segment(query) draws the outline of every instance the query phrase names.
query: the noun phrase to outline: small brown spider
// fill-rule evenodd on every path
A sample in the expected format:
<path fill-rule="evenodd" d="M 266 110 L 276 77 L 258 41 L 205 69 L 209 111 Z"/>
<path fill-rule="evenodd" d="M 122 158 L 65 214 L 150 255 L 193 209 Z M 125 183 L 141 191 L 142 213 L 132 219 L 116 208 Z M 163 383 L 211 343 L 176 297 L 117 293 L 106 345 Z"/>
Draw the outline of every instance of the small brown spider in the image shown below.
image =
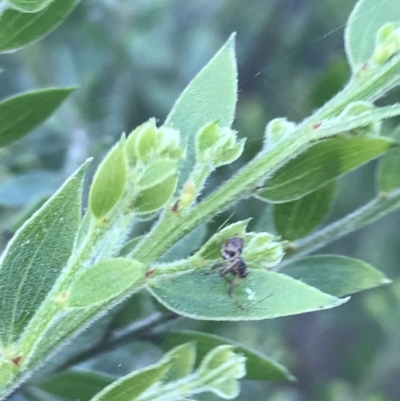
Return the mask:
<path fill-rule="evenodd" d="M 233 237 L 226 240 L 226 241 L 221 247 L 221 255 L 224 260 L 214 265 L 211 269 L 221 268 L 219 271 L 220 276 L 224 278 L 229 284 L 228 294 L 234 302 L 236 306 L 243 310 L 245 309 L 236 299 L 233 294 L 234 287 L 239 283 L 241 279 L 245 278 L 249 273 L 246 265 L 242 258 L 243 238 L 237 237 Z M 237 276 L 235 279 L 231 280 L 226 276 L 229 273 Z"/>

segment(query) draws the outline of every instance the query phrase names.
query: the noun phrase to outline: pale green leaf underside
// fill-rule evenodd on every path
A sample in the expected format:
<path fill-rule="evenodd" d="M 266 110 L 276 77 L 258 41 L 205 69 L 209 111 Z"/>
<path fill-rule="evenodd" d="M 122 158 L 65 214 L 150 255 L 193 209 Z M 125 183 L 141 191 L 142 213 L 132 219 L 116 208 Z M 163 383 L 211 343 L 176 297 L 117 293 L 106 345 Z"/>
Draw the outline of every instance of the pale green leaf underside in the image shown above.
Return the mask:
<path fill-rule="evenodd" d="M 281 272 L 319 289 L 324 292 L 337 297 L 341 297 L 392 282 L 386 278 L 384 274 L 374 268 L 370 265 L 360 260 L 336 255 L 321 255 L 301 259 L 293 262 L 283 268 Z"/>
<path fill-rule="evenodd" d="M 0 103 L 0 146 L 3 146 L 20 138 L 27 134 L 50 116 L 76 88 L 51 88 L 20 94 L 6 99 Z"/>
<path fill-rule="evenodd" d="M 400 24 L 400 8 L 398 0 L 360 0 L 353 10 L 349 18 L 345 33 L 345 46 L 348 59 L 353 71 L 357 71 L 372 55 L 374 49 L 376 33 L 385 23 L 392 22 Z"/>
<path fill-rule="evenodd" d="M 170 365 L 170 361 L 166 360 L 147 368 L 136 371 L 115 381 L 110 385 L 105 388 L 99 393 L 90 400 L 92 401 L 126 401 L 133 400 L 155 383 L 166 373 Z"/>
<path fill-rule="evenodd" d="M 344 137 L 337 137 L 325 140 L 317 143 L 296 158 L 291 160 L 280 169 L 269 179 L 268 179 L 264 188 L 258 192 L 257 196 L 261 199 L 276 203 L 293 201 L 302 197 L 320 188 L 329 182 L 377 157 L 382 154 L 393 146 L 393 142 L 385 138 L 374 138 L 348 136 Z"/>
<path fill-rule="evenodd" d="M 197 350 L 196 345 L 191 341 L 189 340 L 184 342 L 186 343 L 181 342 L 175 346 L 175 348 L 168 353 L 168 357 L 171 357 L 172 361 L 171 366 L 166 375 L 164 379 L 165 382 L 178 380 L 184 378 L 192 372 L 196 359 Z"/>
<path fill-rule="evenodd" d="M 98 168 L 91 184 L 89 195 L 89 208 L 95 217 L 99 219 L 103 217 L 114 207 L 125 191 L 128 169 L 127 161 L 124 146 L 124 139 L 122 138 L 107 155 Z"/>
<path fill-rule="evenodd" d="M 87 162 L 65 183 L 61 189 L 32 216 L 17 232 L 6 248 L 2 257 L 0 269 L 0 335 L 3 343 L 8 344 L 14 342 L 50 290 L 61 271 L 66 264 L 71 253 L 76 233 L 80 222 L 81 206 L 81 194 L 83 177 L 88 164 Z"/>
<path fill-rule="evenodd" d="M 68 306 L 77 308 L 88 307 L 103 303 L 121 294 L 143 276 L 143 266 L 138 262 L 132 259 L 124 258 L 114 258 L 102 261 L 88 268 L 76 278 L 69 292 L 68 301 Z"/>
<path fill-rule="evenodd" d="M 197 131 L 211 121 L 218 121 L 221 126 L 230 126 L 234 120 L 237 98 L 237 70 L 234 46 L 234 36 L 231 36 L 225 45 L 220 50 L 189 84 L 178 99 L 167 118 L 165 124 L 174 128 L 180 130 L 181 136 L 187 147 L 187 154 L 186 159 L 180 169 L 179 187 L 186 181 L 196 161 L 195 152 L 195 135 Z"/>
<path fill-rule="evenodd" d="M 260 269 L 252 269 L 249 275 L 236 286 L 233 291 L 236 300 L 245 310 L 240 309 L 228 295 L 228 283 L 220 277 L 217 271 L 210 272 L 206 267 L 179 275 L 154 279 L 148 286 L 149 291 L 163 304 L 170 309 L 185 316 L 201 320 L 256 320 L 291 315 L 338 306 L 346 301 L 323 293 L 316 289 L 282 274 Z"/>
<path fill-rule="evenodd" d="M 162 348 L 168 350 L 173 348 L 180 344 L 191 341 L 196 343 L 197 355 L 197 360 L 200 361 L 209 352 L 216 347 L 226 344 L 232 345 L 237 353 L 246 356 L 246 379 L 257 380 L 293 380 L 294 378 L 286 368 L 272 359 L 231 340 L 216 335 L 187 330 L 181 331 L 170 331 L 165 334 L 165 341 L 161 345 Z"/>
<path fill-rule="evenodd" d="M 79 2 L 79 0 L 53 0 L 47 7 L 36 13 L 24 13 L 20 11 L 12 9 L 8 9 L 4 11 L 0 18 L 0 52 L 10 51 L 21 47 L 39 39 L 43 36 L 49 33 L 54 29 L 66 18 Z"/>
<path fill-rule="evenodd" d="M 38 362 L 45 359 L 52 351 L 64 341 L 66 341 L 79 331 L 87 322 L 89 318 L 94 316 L 100 310 L 94 306 L 93 308 L 71 309 L 68 310 L 63 313 L 62 318 L 55 319 L 46 329 L 41 338 L 36 343 L 36 338 L 33 338 L 31 342 L 31 346 L 34 347 L 34 352 L 30 357 L 30 364 L 33 365 Z M 29 339 L 25 338 L 25 342 L 30 342 Z"/>
<path fill-rule="evenodd" d="M 275 227 L 279 235 L 285 240 L 294 240 L 302 237 L 311 232 L 320 225 L 328 213 L 332 204 L 336 186 L 336 182 L 332 181 L 327 185 L 295 201 L 279 204 L 275 204 L 273 209 Z"/>

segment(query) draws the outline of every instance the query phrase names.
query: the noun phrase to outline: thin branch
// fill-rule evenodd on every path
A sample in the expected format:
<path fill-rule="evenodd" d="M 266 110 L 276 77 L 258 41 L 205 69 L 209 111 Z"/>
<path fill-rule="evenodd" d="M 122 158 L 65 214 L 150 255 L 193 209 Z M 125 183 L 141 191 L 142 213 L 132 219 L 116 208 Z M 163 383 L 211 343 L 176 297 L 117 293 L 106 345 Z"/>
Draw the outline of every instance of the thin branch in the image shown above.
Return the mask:
<path fill-rule="evenodd" d="M 135 339 L 138 339 L 149 332 L 151 329 L 169 321 L 179 318 L 179 315 L 172 313 L 165 314 L 160 312 L 156 312 L 151 315 L 141 320 L 121 329 L 112 331 L 106 338 L 95 346 L 83 352 L 69 360 L 64 364 L 57 368 L 58 371 L 62 371 L 78 364 L 96 357 L 117 347 L 130 342 Z"/>
<path fill-rule="evenodd" d="M 323 247 L 332 242 L 377 220 L 400 207 L 400 188 L 388 193 L 382 194 L 352 213 L 337 221 L 303 238 L 293 242 L 289 246 L 287 252 L 289 256 L 278 266 L 278 270 L 289 263 L 318 249 Z"/>

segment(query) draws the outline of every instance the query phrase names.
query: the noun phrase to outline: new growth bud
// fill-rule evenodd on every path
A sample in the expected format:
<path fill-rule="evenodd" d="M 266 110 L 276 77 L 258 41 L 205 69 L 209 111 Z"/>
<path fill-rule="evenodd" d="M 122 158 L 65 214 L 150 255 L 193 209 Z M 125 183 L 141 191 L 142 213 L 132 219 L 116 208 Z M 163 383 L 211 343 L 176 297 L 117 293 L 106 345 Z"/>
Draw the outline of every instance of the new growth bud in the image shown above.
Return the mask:
<path fill-rule="evenodd" d="M 386 23 L 381 27 L 377 33 L 376 38 L 376 44 L 372 58 L 373 61 L 377 64 L 383 64 L 388 61 L 391 57 L 400 51 L 400 30 L 395 24 L 391 23 Z"/>
<path fill-rule="evenodd" d="M 267 125 L 265 131 L 264 138 L 264 148 L 272 146 L 276 144 L 293 132 L 296 128 L 296 124 L 287 120 L 286 118 L 277 118 L 270 121 Z"/>
<path fill-rule="evenodd" d="M 243 151 L 245 140 L 243 139 L 238 141 L 236 136 L 237 132 L 225 127 L 219 127 L 218 122 L 213 122 L 200 129 L 196 135 L 196 143 L 195 141 L 197 161 L 200 164 L 204 164 L 209 165 L 213 169 L 233 162 L 239 158 Z"/>

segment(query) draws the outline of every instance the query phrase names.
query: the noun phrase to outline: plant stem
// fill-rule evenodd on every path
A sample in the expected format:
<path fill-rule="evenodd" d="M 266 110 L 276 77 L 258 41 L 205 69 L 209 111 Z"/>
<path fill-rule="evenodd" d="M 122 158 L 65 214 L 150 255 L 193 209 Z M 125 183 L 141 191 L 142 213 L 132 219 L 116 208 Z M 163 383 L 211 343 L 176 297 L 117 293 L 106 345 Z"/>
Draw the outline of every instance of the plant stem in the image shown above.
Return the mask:
<path fill-rule="evenodd" d="M 291 262 L 318 249 L 323 247 L 332 242 L 377 220 L 400 207 L 400 188 L 389 193 L 381 194 L 371 201 L 357 210 L 341 219 L 303 238 L 293 242 L 289 246 L 290 252 L 288 257 L 278 266 L 277 270 Z"/>

